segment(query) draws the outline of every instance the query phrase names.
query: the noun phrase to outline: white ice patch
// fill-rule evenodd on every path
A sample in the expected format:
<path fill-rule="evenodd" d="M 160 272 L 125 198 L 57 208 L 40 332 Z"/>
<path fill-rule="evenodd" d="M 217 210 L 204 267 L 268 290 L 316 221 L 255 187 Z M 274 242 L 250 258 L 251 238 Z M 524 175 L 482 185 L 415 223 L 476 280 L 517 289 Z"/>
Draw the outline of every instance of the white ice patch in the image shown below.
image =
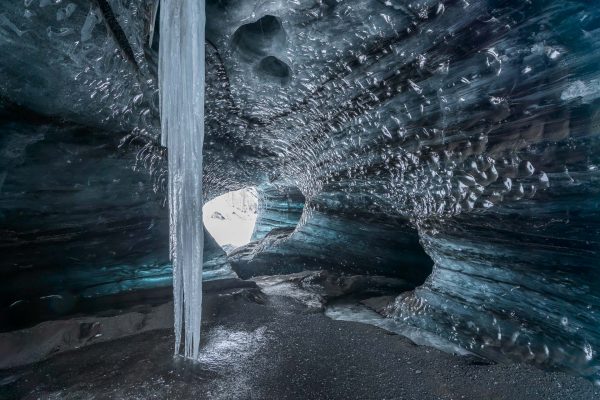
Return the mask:
<path fill-rule="evenodd" d="M 594 100 L 600 96 L 600 79 L 593 79 L 586 83 L 580 80 L 575 81 L 564 90 L 561 94 L 561 100 L 565 101 L 574 99 L 581 98 L 584 103 L 588 103 Z"/>
<path fill-rule="evenodd" d="M 384 317 L 372 310 L 362 305 L 356 304 L 345 304 L 341 303 L 327 306 L 325 311 L 325 315 L 332 319 L 337 320 L 367 323 L 408 338 L 417 345 L 428 346 L 450 354 L 467 355 L 473 354 L 468 351 L 447 340 L 428 332 L 402 323 L 396 320 Z"/>
<path fill-rule="evenodd" d="M 311 272 L 306 271 L 301 273 L 286 275 L 264 276 L 253 278 L 256 283 L 262 292 L 270 296 L 284 296 L 298 301 L 309 308 L 322 309 L 325 302 L 323 296 L 319 293 L 324 291 L 319 285 L 309 286 L 305 283 L 301 285 L 297 282 L 288 282 L 291 277 L 299 278 L 309 276 Z"/>
<path fill-rule="evenodd" d="M 297 285 L 289 283 L 280 283 L 272 286 L 262 285 L 258 282 L 257 282 L 262 292 L 270 296 L 282 296 L 291 298 L 296 300 L 310 308 L 322 309 L 323 305 L 323 301 L 322 297 L 315 293 L 298 287 Z"/>

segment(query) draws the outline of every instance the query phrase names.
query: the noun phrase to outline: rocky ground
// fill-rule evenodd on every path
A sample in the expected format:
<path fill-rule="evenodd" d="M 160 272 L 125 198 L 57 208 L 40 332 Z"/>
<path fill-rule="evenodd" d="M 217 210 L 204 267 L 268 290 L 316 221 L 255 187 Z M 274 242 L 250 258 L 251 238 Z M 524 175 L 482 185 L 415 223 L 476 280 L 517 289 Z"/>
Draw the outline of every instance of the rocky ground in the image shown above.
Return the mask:
<path fill-rule="evenodd" d="M 36 364 L 0 371 L 0 399 L 408 399 L 484 399 L 571 400 L 600 398 L 600 389 L 585 380 L 558 372 L 545 372 L 526 365 L 489 363 L 471 356 L 458 356 L 424 346 L 418 346 L 406 338 L 368 324 L 329 319 L 318 305 L 319 297 L 285 296 L 278 293 L 277 286 L 297 283 L 299 277 L 289 282 L 257 281 L 263 289 L 226 285 L 205 296 L 203 329 L 203 355 L 199 363 L 192 364 L 173 357 L 173 335 L 170 329 L 147 330 L 137 334 L 114 340 L 88 344 L 80 349 L 63 352 Z"/>

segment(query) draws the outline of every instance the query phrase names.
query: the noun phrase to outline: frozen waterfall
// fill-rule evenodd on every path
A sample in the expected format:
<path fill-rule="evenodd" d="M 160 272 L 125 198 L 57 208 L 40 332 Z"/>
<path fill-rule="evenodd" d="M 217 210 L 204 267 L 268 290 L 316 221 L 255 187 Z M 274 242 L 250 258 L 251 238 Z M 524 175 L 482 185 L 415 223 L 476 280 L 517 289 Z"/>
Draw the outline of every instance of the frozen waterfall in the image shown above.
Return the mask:
<path fill-rule="evenodd" d="M 205 31 L 205 6 L 203 0 L 162 0 L 160 15 L 160 29 L 161 41 L 159 53 L 160 107 L 161 113 L 162 145 L 168 147 L 170 235 L 170 254 L 173 265 L 174 304 L 175 310 L 175 353 L 194 360 L 198 359 L 199 351 L 201 320 L 203 245 L 204 238 L 202 220 L 202 153 L 204 129 Z"/>

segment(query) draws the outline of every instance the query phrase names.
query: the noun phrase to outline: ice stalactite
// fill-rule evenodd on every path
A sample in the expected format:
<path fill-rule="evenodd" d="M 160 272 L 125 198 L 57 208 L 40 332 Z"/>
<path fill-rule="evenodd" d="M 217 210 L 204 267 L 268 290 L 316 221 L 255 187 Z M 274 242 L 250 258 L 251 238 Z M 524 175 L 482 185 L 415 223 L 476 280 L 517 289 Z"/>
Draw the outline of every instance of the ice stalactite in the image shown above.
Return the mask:
<path fill-rule="evenodd" d="M 175 353 L 194 360 L 199 358 L 202 291 L 203 235 L 202 214 L 202 153 L 204 130 L 205 31 L 205 5 L 203 0 L 162 0 L 160 15 L 160 38 L 159 63 L 162 145 L 168 147 L 170 234 L 170 252 L 173 265 L 174 304 L 175 310 Z"/>

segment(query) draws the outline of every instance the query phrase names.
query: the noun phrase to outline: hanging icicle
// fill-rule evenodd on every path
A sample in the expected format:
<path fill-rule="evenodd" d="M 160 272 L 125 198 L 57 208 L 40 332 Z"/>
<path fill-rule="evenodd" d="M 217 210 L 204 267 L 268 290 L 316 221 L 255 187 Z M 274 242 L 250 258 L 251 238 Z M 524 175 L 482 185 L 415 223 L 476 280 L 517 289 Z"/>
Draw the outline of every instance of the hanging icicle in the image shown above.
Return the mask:
<path fill-rule="evenodd" d="M 202 212 L 202 153 L 204 130 L 205 30 L 205 0 L 162 0 L 160 7 L 160 27 L 159 66 L 162 145 L 168 148 L 170 234 L 170 254 L 173 265 L 173 274 L 175 321 L 175 353 L 196 361 L 199 356 L 202 292 L 203 235 Z"/>

